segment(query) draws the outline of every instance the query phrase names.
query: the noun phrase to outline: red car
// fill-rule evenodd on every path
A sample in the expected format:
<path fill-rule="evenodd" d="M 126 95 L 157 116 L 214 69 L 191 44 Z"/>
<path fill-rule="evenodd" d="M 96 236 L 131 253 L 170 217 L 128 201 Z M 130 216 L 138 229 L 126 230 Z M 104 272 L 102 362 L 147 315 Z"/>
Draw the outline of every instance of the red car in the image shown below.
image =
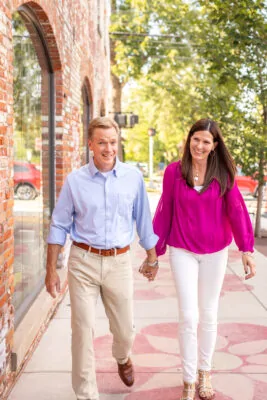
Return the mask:
<path fill-rule="evenodd" d="M 258 182 L 252 178 L 253 177 L 243 175 L 240 169 L 239 168 L 237 174 L 235 178 L 239 189 L 243 194 L 250 194 L 254 196 L 255 197 L 257 197 Z M 265 176 L 265 181 L 267 181 L 267 176 Z"/>
<path fill-rule="evenodd" d="M 235 178 L 239 189 L 241 192 L 242 193 L 250 194 L 255 195 L 258 183 L 255 180 L 248 176 L 237 175 Z"/>
<path fill-rule="evenodd" d="M 41 174 L 40 170 L 36 168 L 35 164 L 23 161 L 14 161 L 14 187 L 15 195 L 21 200 L 31 200 L 35 198 L 39 194 L 41 185 Z"/>

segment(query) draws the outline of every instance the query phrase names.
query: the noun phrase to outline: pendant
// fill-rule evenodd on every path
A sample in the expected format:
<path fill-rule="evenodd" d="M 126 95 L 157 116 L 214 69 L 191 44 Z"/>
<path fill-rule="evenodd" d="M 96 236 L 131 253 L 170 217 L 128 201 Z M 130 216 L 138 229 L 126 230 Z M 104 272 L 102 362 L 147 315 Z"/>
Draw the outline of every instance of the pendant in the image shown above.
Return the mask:
<path fill-rule="evenodd" d="M 198 181 L 199 177 L 198 176 L 194 176 L 194 181 Z"/>

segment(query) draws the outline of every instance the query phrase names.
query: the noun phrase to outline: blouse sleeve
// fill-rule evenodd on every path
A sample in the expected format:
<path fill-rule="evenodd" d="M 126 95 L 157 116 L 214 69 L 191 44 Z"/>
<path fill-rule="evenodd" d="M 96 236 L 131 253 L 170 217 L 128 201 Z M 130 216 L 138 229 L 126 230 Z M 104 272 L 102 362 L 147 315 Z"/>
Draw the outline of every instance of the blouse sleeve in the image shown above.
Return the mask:
<path fill-rule="evenodd" d="M 225 195 L 226 202 L 226 206 L 227 214 L 229 219 L 235 242 L 238 247 L 240 251 L 247 251 L 254 252 L 254 236 L 253 229 L 251 221 L 246 205 L 242 196 L 235 181 L 233 188 L 227 191 Z"/>
<path fill-rule="evenodd" d="M 163 191 L 156 210 L 153 221 L 153 225 L 154 231 L 159 237 L 156 247 L 156 252 L 158 256 L 165 254 L 167 245 L 167 241 L 170 231 L 172 222 L 173 210 L 173 195 L 177 163 L 173 163 L 168 166 L 165 171 L 163 179 Z"/>

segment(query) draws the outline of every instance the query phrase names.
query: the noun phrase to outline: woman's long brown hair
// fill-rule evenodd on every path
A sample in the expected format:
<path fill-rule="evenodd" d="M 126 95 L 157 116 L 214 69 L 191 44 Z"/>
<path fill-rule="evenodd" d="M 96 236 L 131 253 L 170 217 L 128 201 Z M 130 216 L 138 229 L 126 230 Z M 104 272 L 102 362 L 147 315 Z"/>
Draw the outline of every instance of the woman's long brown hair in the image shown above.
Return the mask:
<path fill-rule="evenodd" d="M 221 196 L 223 196 L 227 189 L 233 187 L 235 178 L 236 168 L 235 163 L 224 142 L 222 134 L 219 127 L 215 121 L 208 119 L 201 119 L 192 126 L 190 130 L 186 141 L 183 155 L 181 163 L 182 173 L 183 178 L 185 179 L 188 185 L 192 187 L 194 186 L 192 166 L 192 158 L 190 150 L 190 144 L 191 138 L 195 132 L 202 131 L 207 131 L 211 133 L 213 137 L 213 141 L 218 143 L 214 151 L 209 154 L 207 164 L 207 168 L 203 187 L 201 192 L 204 192 L 208 187 L 214 178 L 219 182 L 221 191 Z"/>

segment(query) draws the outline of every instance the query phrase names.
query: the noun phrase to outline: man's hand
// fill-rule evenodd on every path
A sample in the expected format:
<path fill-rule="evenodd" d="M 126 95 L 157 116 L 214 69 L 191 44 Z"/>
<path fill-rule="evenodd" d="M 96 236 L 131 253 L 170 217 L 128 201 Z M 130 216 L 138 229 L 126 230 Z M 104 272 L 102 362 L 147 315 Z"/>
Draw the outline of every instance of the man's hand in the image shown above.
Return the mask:
<path fill-rule="evenodd" d="M 157 267 L 159 266 L 153 267 L 149 266 L 147 263 L 147 258 L 142 264 L 139 269 L 139 272 L 145 276 L 148 280 L 149 281 L 153 281 L 155 278 L 157 274 L 159 268 Z"/>
<path fill-rule="evenodd" d="M 51 271 L 47 271 L 45 281 L 46 288 L 48 293 L 54 298 L 56 298 L 58 292 L 59 293 L 60 291 L 60 279 L 56 271 L 50 272 Z"/>
<path fill-rule="evenodd" d="M 47 251 L 47 257 L 46 274 L 45 283 L 47 291 L 54 299 L 59 291 L 60 293 L 60 280 L 58 275 L 56 271 L 56 267 L 59 254 L 61 250 L 62 246 L 57 244 L 48 244 Z"/>
<path fill-rule="evenodd" d="M 256 274 L 256 268 L 255 263 L 252 255 L 243 254 L 242 257 L 242 262 L 244 267 L 245 275 L 245 280 L 249 279 L 255 276 Z M 250 274 L 249 272 L 250 269 Z"/>

